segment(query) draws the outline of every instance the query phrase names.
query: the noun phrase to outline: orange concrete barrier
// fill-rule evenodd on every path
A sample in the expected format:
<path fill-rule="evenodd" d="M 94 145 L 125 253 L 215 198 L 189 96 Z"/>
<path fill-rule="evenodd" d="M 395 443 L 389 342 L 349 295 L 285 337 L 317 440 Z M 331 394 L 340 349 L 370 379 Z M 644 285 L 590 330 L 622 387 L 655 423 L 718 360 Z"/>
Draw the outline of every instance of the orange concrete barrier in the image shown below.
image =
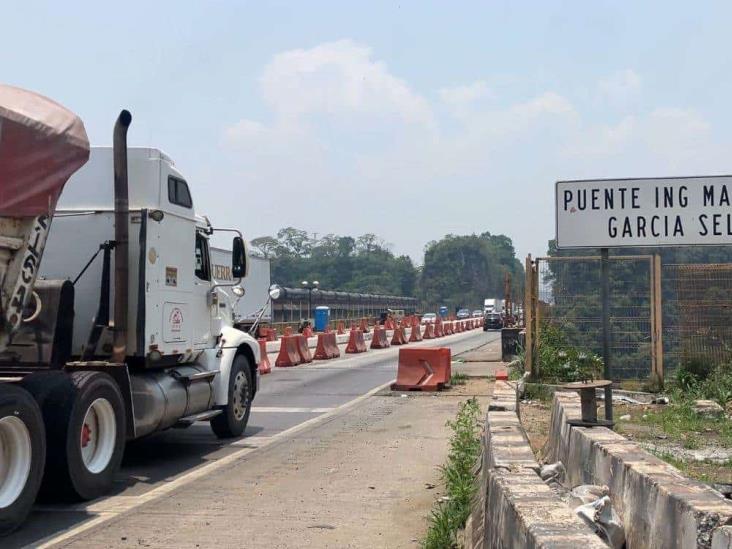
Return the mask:
<path fill-rule="evenodd" d="M 399 352 L 398 372 L 396 382 L 390 386 L 392 390 L 405 391 L 411 390 L 434 391 L 443 389 L 450 382 L 451 374 L 451 354 L 449 348 L 401 348 Z"/>
<path fill-rule="evenodd" d="M 419 321 L 415 318 L 413 321 L 411 333 L 408 342 L 417 342 L 422 341 L 421 329 Z"/>
<path fill-rule="evenodd" d="M 271 373 L 271 364 L 268 357 L 266 347 L 267 339 L 263 338 L 258 339 L 260 350 L 260 361 L 258 365 L 258 370 L 261 375 L 267 374 Z"/>
<path fill-rule="evenodd" d="M 294 336 L 297 342 L 297 350 L 300 357 L 302 363 L 310 363 L 313 359 L 309 349 L 308 344 L 307 338 L 302 334 L 298 334 L 300 335 Z"/>
<path fill-rule="evenodd" d="M 302 334 L 305 338 L 309 338 L 313 336 L 314 334 L 312 328 L 309 326 L 308 326 L 304 328 Z"/>
<path fill-rule="evenodd" d="M 341 321 L 339 321 L 337 325 L 337 334 L 339 335 L 343 335 L 345 334 L 345 330 L 344 323 Z"/>
<path fill-rule="evenodd" d="M 284 336 L 291 336 L 292 334 L 292 328 L 288 326 L 284 328 Z"/>
<path fill-rule="evenodd" d="M 280 351 L 275 361 L 275 367 L 290 367 L 298 365 L 302 362 L 298 350 L 297 336 L 284 335 L 281 339 Z"/>
<path fill-rule="evenodd" d="M 386 329 L 375 325 L 374 329 L 370 347 L 372 349 L 381 349 L 389 347 L 389 341 L 387 337 Z"/>
<path fill-rule="evenodd" d="M 394 330 L 393 336 L 391 341 L 391 345 L 402 345 L 407 343 L 405 328 L 402 326 L 397 326 Z"/>
<path fill-rule="evenodd" d="M 259 333 L 259 337 L 264 339 L 267 341 L 277 341 L 277 334 L 275 329 L 268 327 L 259 327 L 258 331 Z"/>
<path fill-rule="evenodd" d="M 316 349 L 313 358 L 316 360 L 322 360 L 336 358 L 340 356 L 340 352 L 337 345 L 336 338 L 336 334 L 333 332 L 324 333 L 318 334 Z"/>
<path fill-rule="evenodd" d="M 349 354 L 353 353 L 357 353 L 366 352 L 367 348 L 365 342 L 362 331 L 355 329 L 351 329 L 349 335 L 349 340 L 346 347 L 345 352 Z"/>
<path fill-rule="evenodd" d="M 443 325 L 443 330 L 446 336 L 447 335 L 451 335 L 454 333 L 452 327 L 452 323 L 450 322 L 445 322 Z"/>
<path fill-rule="evenodd" d="M 438 320 L 435 324 L 434 327 L 434 334 L 435 338 L 439 338 L 444 336 L 445 335 L 443 330 L 442 323 L 442 322 Z"/>
<path fill-rule="evenodd" d="M 360 326 L 360 328 L 359 328 L 362 333 L 369 333 L 368 321 L 367 323 L 366 319 L 361 319 Z"/>
<path fill-rule="evenodd" d="M 426 323 L 424 333 L 422 334 L 422 338 L 426 340 L 427 339 L 435 339 L 434 330 L 432 323 Z"/>

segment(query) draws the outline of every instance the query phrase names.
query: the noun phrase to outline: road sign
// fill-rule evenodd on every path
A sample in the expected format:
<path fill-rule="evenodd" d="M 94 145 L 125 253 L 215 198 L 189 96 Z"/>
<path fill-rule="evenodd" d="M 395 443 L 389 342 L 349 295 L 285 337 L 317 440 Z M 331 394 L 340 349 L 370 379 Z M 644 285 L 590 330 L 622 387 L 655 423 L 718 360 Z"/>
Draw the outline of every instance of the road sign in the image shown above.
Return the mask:
<path fill-rule="evenodd" d="M 556 183 L 556 235 L 558 248 L 603 248 L 652 246 L 711 245 L 732 244 L 732 176 L 706 176 L 698 177 L 560 181 Z"/>

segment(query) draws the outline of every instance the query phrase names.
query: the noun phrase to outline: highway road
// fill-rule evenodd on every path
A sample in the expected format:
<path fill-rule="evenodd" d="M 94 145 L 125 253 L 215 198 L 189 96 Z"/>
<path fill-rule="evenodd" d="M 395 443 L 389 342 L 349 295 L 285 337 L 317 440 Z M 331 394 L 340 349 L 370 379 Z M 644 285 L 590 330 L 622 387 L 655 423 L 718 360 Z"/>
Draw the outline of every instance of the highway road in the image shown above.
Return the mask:
<path fill-rule="evenodd" d="M 274 368 L 272 373 L 262 377 L 260 390 L 255 399 L 245 438 L 221 441 L 214 436 L 207 423 L 195 425 L 185 430 L 171 430 L 128 444 L 114 493 L 95 501 L 74 504 L 38 503 L 31 516 L 18 532 L 2 540 L 2 547 L 50 547 L 81 538 L 88 532 L 138 507 L 203 478 L 215 470 L 243 460 L 274 443 L 293 436 L 373 394 L 396 377 L 398 347 L 394 347 L 291 368 Z M 413 345 L 432 346 L 449 346 L 454 355 L 477 347 L 500 337 L 500 333 L 475 330 Z"/>

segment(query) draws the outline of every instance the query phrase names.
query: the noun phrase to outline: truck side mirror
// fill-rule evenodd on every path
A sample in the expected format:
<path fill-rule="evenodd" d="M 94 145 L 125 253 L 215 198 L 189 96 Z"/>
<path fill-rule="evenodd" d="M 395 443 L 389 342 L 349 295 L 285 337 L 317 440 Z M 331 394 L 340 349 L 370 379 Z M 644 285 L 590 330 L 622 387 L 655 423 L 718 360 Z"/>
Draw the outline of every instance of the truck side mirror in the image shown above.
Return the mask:
<path fill-rule="evenodd" d="M 245 244 L 242 238 L 237 236 L 233 238 L 232 251 L 232 274 L 233 278 L 245 278 L 248 273 L 248 258 Z"/>

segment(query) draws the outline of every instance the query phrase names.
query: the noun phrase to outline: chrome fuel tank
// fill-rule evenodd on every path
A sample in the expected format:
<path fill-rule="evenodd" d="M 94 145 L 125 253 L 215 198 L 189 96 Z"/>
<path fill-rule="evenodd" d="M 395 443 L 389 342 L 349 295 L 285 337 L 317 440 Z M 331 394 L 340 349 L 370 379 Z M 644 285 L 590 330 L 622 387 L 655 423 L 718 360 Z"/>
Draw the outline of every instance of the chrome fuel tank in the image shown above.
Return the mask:
<path fill-rule="evenodd" d="M 131 374 L 131 380 L 136 436 L 138 438 L 173 426 L 181 418 L 208 410 L 213 406 L 214 396 L 212 384 L 213 376 L 203 379 L 196 379 L 194 375 L 207 372 L 202 366 L 187 365 L 164 370 Z"/>

